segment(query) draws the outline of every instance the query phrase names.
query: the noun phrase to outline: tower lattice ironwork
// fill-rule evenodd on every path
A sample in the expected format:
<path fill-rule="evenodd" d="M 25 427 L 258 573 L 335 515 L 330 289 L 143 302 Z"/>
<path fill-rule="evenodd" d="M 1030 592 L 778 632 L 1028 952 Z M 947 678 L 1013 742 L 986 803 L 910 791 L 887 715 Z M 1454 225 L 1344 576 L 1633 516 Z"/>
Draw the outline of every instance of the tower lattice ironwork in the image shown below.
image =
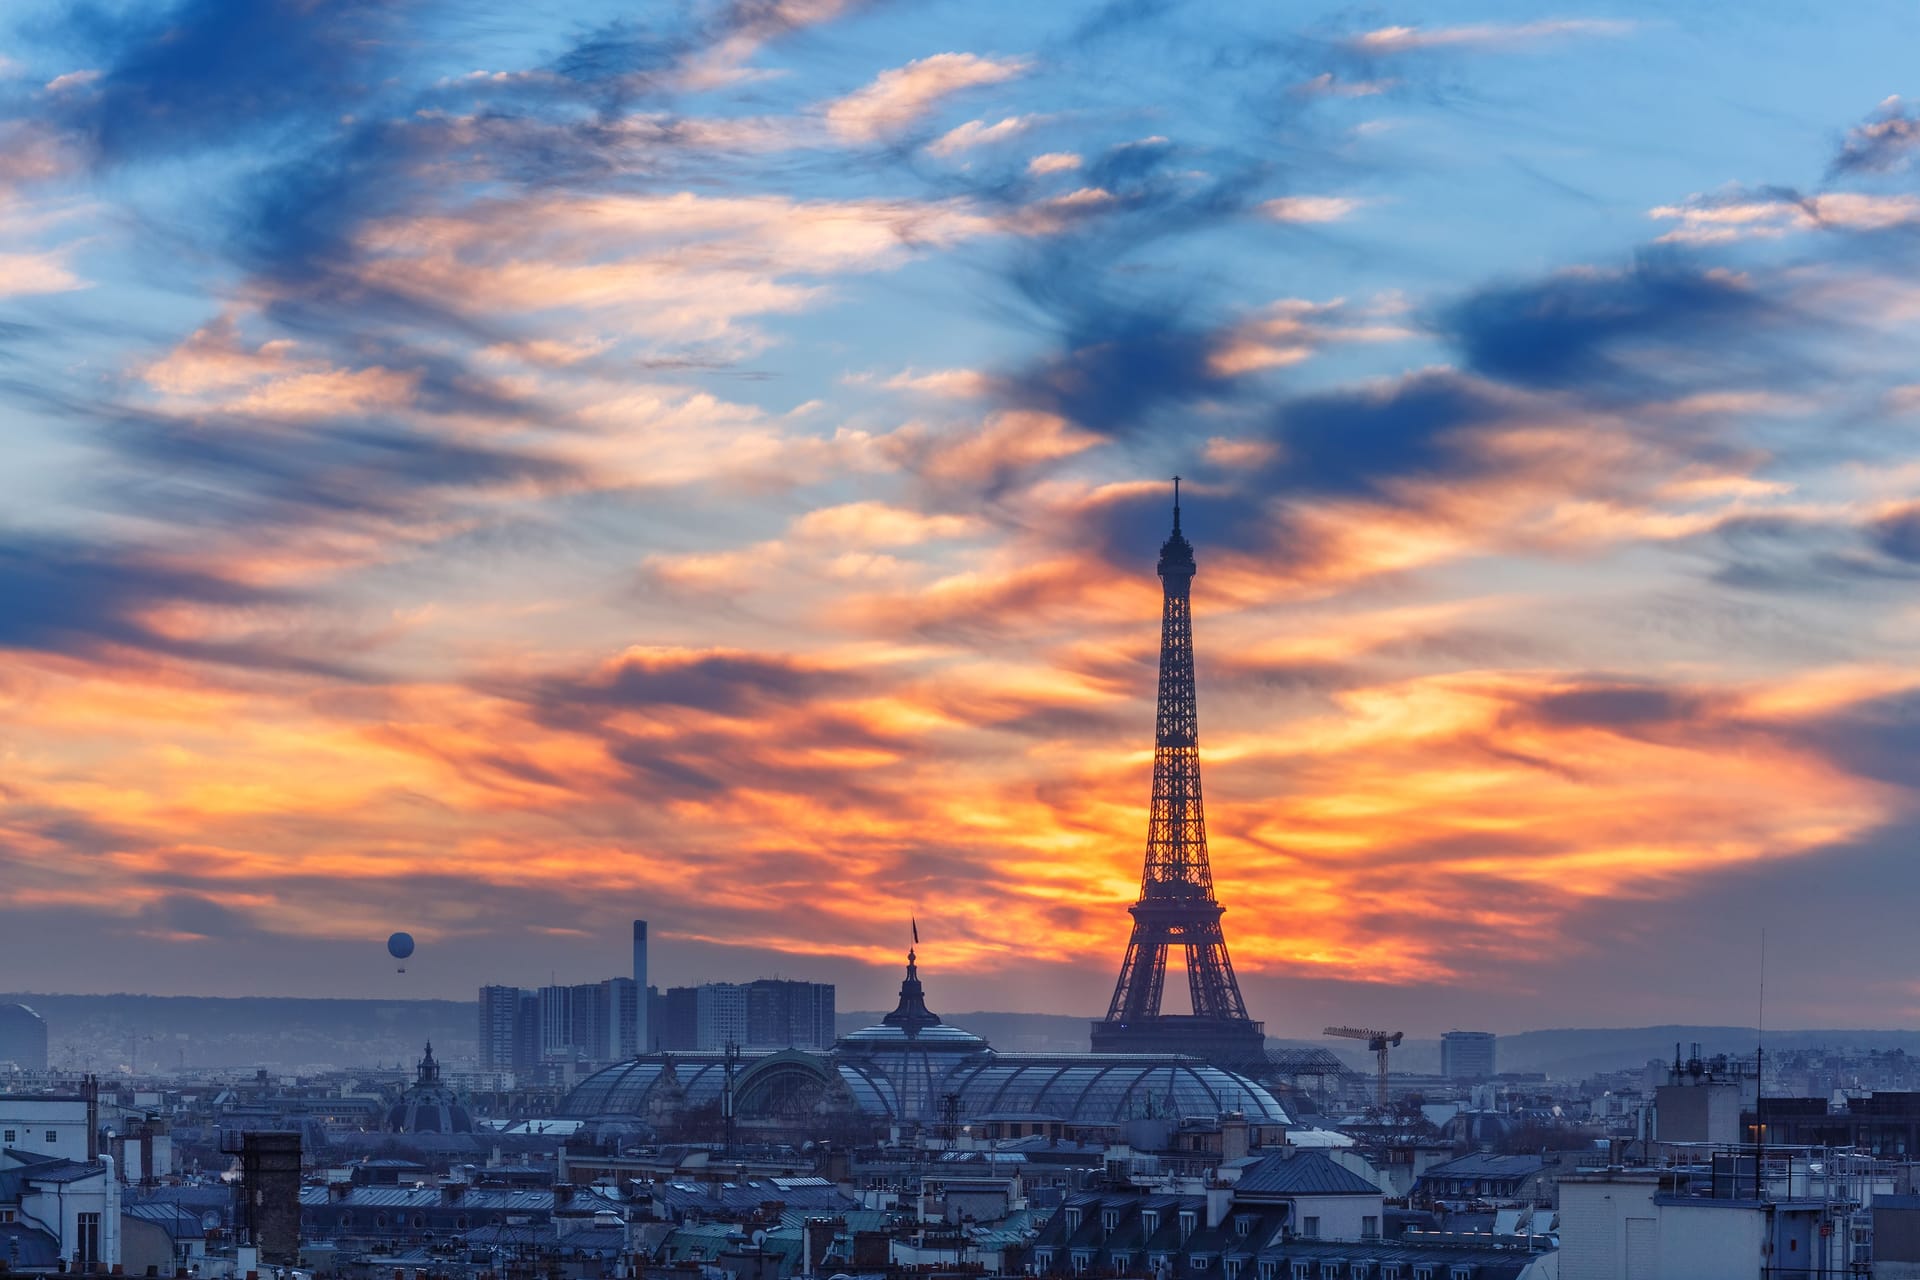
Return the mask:
<path fill-rule="evenodd" d="M 1249 1017 L 1228 953 L 1221 922 L 1224 909 L 1215 898 L 1207 847 L 1199 762 L 1190 590 L 1197 568 L 1192 547 L 1181 531 L 1177 477 L 1172 532 L 1161 548 L 1158 565 L 1164 596 L 1151 811 L 1140 898 L 1129 910 L 1135 922 L 1106 1018 L 1093 1024 L 1092 1045 L 1095 1052 L 1183 1052 L 1225 1063 L 1245 1064 L 1264 1058 L 1264 1027 Z M 1183 949 L 1192 1009 L 1191 1015 L 1161 1013 L 1168 954 L 1175 946 Z"/>

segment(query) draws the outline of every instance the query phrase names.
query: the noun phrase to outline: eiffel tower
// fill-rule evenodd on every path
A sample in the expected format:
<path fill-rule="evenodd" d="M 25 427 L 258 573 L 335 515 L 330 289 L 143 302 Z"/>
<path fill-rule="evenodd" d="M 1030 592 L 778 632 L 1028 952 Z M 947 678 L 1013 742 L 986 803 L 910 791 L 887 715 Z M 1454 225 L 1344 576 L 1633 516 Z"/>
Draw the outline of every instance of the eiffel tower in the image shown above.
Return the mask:
<path fill-rule="evenodd" d="M 1178 482 L 1175 477 L 1173 531 L 1161 549 L 1158 565 L 1164 596 L 1151 814 L 1140 898 L 1129 910 L 1135 922 L 1107 1016 L 1092 1024 L 1092 1050 L 1097 1053 L 1180 1053 L 1205 1058 L 1221 1066 L 1251 1066 L 1265 1062 L 1263 1025 L 1249 1018 L 1228 954 L 1221 921 L 1224 909 L 1215 899 L 1207 850 L 1199 765 L 1190 599 L 1191 582 L 1197 571 L 1192 547 L 1181 531 Z M 1193 1013 L 1186 1015 L 1161 1013 L 1168 950 L 1183 947 Z"/>

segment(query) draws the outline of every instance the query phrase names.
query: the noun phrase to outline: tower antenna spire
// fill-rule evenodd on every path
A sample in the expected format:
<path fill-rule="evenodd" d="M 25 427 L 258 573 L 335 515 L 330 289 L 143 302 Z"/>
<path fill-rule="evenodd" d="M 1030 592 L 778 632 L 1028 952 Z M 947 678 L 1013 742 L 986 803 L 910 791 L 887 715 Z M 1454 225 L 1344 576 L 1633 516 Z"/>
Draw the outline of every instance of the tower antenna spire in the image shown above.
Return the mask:
<path fill-rule="evenodd" d="M 1173 513 L 1173 529 L 1175 533 L 1179 533 L 1181 528 L 1180 519 L 1179 489 L 1181 477 L 1177 475 L 1173 477 L 1174 490 Z"/>

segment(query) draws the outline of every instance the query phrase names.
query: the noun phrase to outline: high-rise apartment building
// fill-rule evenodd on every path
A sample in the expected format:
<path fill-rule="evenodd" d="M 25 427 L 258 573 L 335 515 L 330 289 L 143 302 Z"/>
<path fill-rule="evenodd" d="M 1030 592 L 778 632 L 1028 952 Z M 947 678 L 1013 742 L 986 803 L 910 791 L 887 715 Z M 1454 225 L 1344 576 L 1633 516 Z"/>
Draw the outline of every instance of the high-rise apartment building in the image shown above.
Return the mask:
<path fill-rule="evenodd" d="M 649 1027 L 652 1040 L 649 1052 L 685 1052 L 695 1050 L 698 1042 L 697 1001 L 698 989 L 693 987 L 678 987 L 653 992 L 650 1001 Z"/>
<path fill-rule="evenodd" d="M 788 980 L 764 979 L 747 984 L 747 1044 L 756 1047 L 782 1048 L 789 1047 L 822 1050 L 831 1047 L 835 1038 L 834 1017 L 835 990 L 832 985 Z"/>
<path fill-rule="evenodd" d="M 797 1048 L 824 1050 L 834 1043 L 835 988 L 831 985 L 769 978 L 741 984 L 712 983 L 651 993 L 650 1012 L 653 1040 L 648 1052 L 719 1052 L 730 1043 L 746 1048 L 762 1049 Z"/>
<path fill-rule="evenodd" d="M 1495 1033 L 1487 1032 L 1454 1030 L 1443 1034 L 1441 1044 L 1441 1074 L 1448 1079 L 1466 1081 L 1487 1079 L 1495 1075 Z"/>
<path fill-rule="evenodd" d="M 592 1057 L 603 1062 L 625 1061 L 638 1055 L 638 1018 L 639 1004 L 635 979 L 622 977 L 610 979 L 600 984 L 600 999 L 604 1022 L 601 1041 Z"/>
<path fill-rule="evenodd" d="M 648 969 L 649 956 L 647 921 L 633 920 L 632 977 L 636 993 L 634 1028 L 634 1052 L 641 1053 L 651 1052 L 652 1036 L 650 1029 L 650 992 Z"/>
<path fill-rule="evenodd" d="M 537 1065 L 540 1057 L 539 1003 L 535 993 L 521 988 L 508 986 L 486 986 L 479 989 L 479 1065 L 481 1070 L 525 1072 Z"/>
<path fill-rule="evenodd" d="M 729 1044 L 745 1047 L 748 1043 L 747 1027 L 747 987 L 741 984 L 709 983 L 696 987 L 696 1049 L 702 1051 L 717 1051 L 725 1049 Z"/>
<path fill-rule="evenodd" d="M 549 985 L 538 989 L 539 1015 L 539 1049 L 542 1060 L 573 1059 L 577 1054 L 573 1041 L 574 1022 L 572 1008 L 574 988 L 558 985 Z"/>

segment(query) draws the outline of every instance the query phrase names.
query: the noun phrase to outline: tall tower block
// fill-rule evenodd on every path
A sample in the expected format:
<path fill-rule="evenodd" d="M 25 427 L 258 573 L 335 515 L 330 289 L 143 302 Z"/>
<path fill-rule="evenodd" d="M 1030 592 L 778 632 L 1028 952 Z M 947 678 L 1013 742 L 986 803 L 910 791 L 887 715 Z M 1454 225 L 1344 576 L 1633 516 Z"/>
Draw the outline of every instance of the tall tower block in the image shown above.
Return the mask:
<path fill-rule="evenodd" d="M 1176 478 L 1172 533 L 1161 548 L 1158 565 L 1164 593 L 1151 811 L 1140 898 L 1130 909 L 1134 924 L 1107 1016 L 1092 1025 L 1092 1049 L 1097 1053 L 1185 1053 L 1228 1067 L 1264 1062 L 1264 1027 L 1249 1017 L 1231 964 L 1221 923 L 1224 910 L 1214 896 L 1206 839 L 1199 762 L 1190 591 L 1197 569 L 1192 547 L 1182 533 Z M 1192 1010 L 1188 1015 L 1161 1012 L 1168 950 L 1183 948 Z"/>
<path fill-rule="evenodd" d="M 636 990 L 635 1036 L 636 1052 L 642 1055 L 652 1052 L 649 1020 L 647 921 L 633 920 L 633 978 Z"/>

